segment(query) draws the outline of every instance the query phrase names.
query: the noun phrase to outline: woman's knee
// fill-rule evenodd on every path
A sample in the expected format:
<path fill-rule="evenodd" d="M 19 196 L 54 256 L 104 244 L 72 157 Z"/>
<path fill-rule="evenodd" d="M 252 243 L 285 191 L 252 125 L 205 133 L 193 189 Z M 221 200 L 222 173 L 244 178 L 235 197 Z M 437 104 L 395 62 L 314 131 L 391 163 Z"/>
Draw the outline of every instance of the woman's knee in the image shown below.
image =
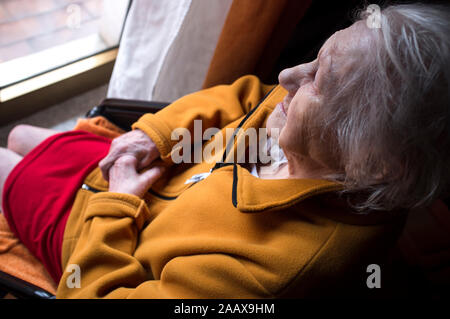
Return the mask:
<path fill-rule="evenodd" d="M 24 124 L 20 124 L 16 126 L 15 126 L 9 133 L 7 141 L 7 148 L 19 154 L 21 154 L 20 150 L 24 147 L 22 145 L 26 139 L 27 132 L 26 134 L 26 132 L 29 127 L 29 125 Z"/>
<path fill-rule="evenodd" d="M 19 124 L 12 129 L 8 135 L 7 148 L 13 151 L 22 156 L 24 156 L 44 140 L 54 134 L 59 133 L 56 131 L 44 128 L 37 127 L 25 124 Z"/>
<path fill-rule="evenodd" d="M 5 182 L 10 173 L 17 164 L 18 163 L 22 160 L 22 157 L 17 154 L 14 152 L 8 149 L 2 148 L 0 148 L 0 205 L 1 205 L 2 195 Z M 1 210 L 1 206 L 0 207 L 0 212 Z"/>

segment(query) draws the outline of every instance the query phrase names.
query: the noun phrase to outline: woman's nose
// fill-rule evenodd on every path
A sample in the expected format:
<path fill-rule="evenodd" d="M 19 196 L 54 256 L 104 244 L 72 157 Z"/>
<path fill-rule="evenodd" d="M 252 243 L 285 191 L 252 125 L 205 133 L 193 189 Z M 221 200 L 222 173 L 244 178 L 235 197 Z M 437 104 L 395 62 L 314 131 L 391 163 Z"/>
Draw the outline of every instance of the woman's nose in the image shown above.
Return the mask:
<path fill-rule="evenodd" d="M 284 88 L 291 94 L 293 95 L 298 90 L 300 81 L 299 80 L 296 75 L 296 73 L 297 73 L 295 69 L 297 67 L 295 67 L 291 68 L 285 69 L 281 71 L 278 78 L 279 80 L 279 84 Z"/>

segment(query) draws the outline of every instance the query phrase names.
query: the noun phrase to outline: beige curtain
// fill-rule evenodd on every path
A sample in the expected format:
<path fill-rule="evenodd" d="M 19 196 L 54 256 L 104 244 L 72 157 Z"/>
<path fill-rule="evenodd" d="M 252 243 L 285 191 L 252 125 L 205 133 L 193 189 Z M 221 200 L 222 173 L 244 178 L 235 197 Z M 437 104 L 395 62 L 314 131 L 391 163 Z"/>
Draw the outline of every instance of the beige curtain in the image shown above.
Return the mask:
<path fill-rule="evenodd" d="M 296 25 L 302 18 L 311 4 L 311 0 L 233 0 L 222 30 L 202 88 L 230 83 L 239 77 L 246 74 L 254 74 L 261 77 L 268 75 L 271 71 L 282 50 L 287 43 Z"/>

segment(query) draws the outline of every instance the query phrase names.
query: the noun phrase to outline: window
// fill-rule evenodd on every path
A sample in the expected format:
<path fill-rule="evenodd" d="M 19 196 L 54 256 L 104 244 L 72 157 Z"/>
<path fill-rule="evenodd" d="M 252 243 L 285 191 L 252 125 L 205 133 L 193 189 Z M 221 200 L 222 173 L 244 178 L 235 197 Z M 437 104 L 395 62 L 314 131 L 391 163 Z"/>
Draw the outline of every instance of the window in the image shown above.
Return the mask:
<path fill-rule="evenodd" d="M 110 62 L 114 60 L 130 0 L 116 0 L 112 1 L 94 0 L 0 0 L 0 105 L 8 101 L 49 85 L 95 68 L 100 63 Z"/>

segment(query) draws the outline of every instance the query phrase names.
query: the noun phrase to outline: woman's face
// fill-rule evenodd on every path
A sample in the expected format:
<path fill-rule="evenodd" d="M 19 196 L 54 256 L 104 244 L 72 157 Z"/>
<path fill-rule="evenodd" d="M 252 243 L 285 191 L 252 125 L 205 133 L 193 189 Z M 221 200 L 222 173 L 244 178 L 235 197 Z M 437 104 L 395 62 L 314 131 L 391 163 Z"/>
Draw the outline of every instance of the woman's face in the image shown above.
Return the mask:
<path fill-rule="evenodd" d="M 361 33 L 359 21 L 348 28 L 337 32 L 326 41 L 320 50 L 317 57 L 314 61 L 283 70 L 279 75 L 279 82 L 288 92 L 283 101 L 277 105 L 268 119 L 266 126 L 270 135 L 274 137 L 278 128 L 279 136 L 279 144 L 286 154 L 290 153 L 310 157 L 322 164 L 326 164 L 333 156 L 328 145 L 314 139 L 314 117 L 310 115 L 314 113 L 314 108 L 324 108 L 327 101 L 324 101 L 323 94 L 329 86 L 333 85 L 333 79 L 340 72 L 345 72 L 345 64 L 338 61 L 351 60 L 352 48 L 358 45 Z"/>

